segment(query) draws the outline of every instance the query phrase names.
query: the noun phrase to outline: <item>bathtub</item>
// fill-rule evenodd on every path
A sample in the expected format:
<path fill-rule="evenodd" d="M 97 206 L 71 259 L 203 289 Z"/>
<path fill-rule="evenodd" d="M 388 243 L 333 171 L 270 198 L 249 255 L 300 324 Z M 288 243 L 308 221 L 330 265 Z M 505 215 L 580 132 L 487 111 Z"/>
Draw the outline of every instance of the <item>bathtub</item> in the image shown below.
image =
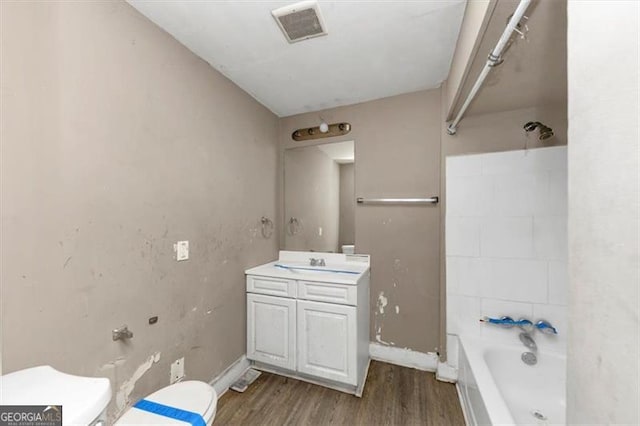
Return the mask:
<path fill-rule="evenodd" d="M 458 380 L 457 387 L 467 424 L 472 425 L 550 425 L 565 424 L 566 402 L 565 392 L 566 386 L 566 358 L 559 354 L 542 351 L 538 353 L 538 363 L 533 366 L 526 365 L 520 358 L 526 348 L 520 344 L 508 345 L 484 341 L 469 337 L 459 337 Z"/>

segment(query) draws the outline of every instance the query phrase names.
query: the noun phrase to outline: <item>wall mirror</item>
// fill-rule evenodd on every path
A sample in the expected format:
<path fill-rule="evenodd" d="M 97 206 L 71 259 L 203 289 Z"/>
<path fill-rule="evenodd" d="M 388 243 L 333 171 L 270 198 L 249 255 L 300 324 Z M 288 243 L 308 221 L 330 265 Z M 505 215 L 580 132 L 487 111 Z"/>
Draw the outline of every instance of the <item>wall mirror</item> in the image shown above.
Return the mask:
<path fill-rule="evenodd" d="M 286 149 L 284 153 L 284 229 L 285 233 L 284 250 L 353 253 L 355 240 L 355 194 L 354 181 L 355 153 L 353 141 L 340 142 Z"/>

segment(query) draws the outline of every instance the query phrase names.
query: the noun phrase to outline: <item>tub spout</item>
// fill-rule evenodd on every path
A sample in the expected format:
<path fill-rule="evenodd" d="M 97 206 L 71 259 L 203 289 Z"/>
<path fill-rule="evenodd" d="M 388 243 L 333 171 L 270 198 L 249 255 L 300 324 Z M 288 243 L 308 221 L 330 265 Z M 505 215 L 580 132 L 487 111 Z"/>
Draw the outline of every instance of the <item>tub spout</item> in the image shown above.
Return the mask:
<path fill-rule="evenodd" d="M 523 332 L 519 334 L 519 338 L 522 343 L 529 349 L 534 352 L 538 351 L 537 350 L 537 346 L 534 340 L 530 334 L 526 332 Z"/>

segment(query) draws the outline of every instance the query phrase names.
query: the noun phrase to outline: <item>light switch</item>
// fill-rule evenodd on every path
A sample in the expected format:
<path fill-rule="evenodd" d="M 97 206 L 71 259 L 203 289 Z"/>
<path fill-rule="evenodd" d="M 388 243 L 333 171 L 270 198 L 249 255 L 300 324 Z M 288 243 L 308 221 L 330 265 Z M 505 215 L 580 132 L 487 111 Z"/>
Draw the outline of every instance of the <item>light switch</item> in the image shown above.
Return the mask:
<path fill-rule="evenodd" d="M 318 230 L 318 235 L 321 236 L 322 236 L 323 232 L 323 231 L 322 227 L 319 227 Z"/>
<path fill-rule="evenodd" d="M 178 241 L 175 245 L 176 256 L 176 260 L 178 261 L 182 261 L 190 259 L 189 258 L 189 241 Z"/>

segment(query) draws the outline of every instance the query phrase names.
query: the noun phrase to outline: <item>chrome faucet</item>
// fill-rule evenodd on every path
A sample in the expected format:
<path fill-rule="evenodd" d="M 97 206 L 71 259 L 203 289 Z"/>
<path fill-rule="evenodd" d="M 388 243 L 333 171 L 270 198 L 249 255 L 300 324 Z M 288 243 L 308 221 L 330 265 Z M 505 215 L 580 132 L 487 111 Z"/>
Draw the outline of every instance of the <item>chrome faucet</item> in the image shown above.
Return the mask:
<path fill-rule="evenodd" d="M 537 352 L 537 345 L 534 340 L 532 336 L 527 332 L 520 332 L 519 337 L 520 341 L 530 350 L 534 352 Z"/>
<path fill-rule="evenodd" d="M 511 328 L 516 326 L 522 331 L 518 334 L 520 340 L 528 350 L 520 355 L 522 360 L 525 364 L 532 366 L 537 364 L 537 345 L 532 335 L 535 330 L 545 334 L 558 334 L 558 330 L 545 320 L 539 320 L 534 323 L 526 318 L 521 318 L 516 321 L 512 318 L 508 316 L 504 316 L 500 318 L 495 318 L 483 317 L 479 321 L 492 324 L 505 328 Z"/>
<path fill-rule="evenodd" d="M 510 328 L 517 326 L 526 333 L 531 333 L 537 329 L 539 331 L 545 334 L 558 334 L 558 330 L 545 320 L 538 320 L 535 324 L 531 321 L 525 318 L 521 318 L 516 321 L 512 318 L 508 316 L 504 316 L 500 318 L 491 318 L 485 316 L 479 321 L 499 326 L 505 328 Z"/>
<path fill-rule="evenodd" d="M 524 344 L 528 351 L 521 353 L 521 360 L 526 364 L 530 366 L 536 365 L 538 360 L 537 355 L 537 345 L 532 336 L 528 332 L 524 331 L 519 334 L 520 341 Z"/>
<path fill-rule="evenodd" d="M 326 263 L 324 258 L 320 258 L 316 259 L 314 258 L 310 258 L 310 266 L 326 266 Z"/>

